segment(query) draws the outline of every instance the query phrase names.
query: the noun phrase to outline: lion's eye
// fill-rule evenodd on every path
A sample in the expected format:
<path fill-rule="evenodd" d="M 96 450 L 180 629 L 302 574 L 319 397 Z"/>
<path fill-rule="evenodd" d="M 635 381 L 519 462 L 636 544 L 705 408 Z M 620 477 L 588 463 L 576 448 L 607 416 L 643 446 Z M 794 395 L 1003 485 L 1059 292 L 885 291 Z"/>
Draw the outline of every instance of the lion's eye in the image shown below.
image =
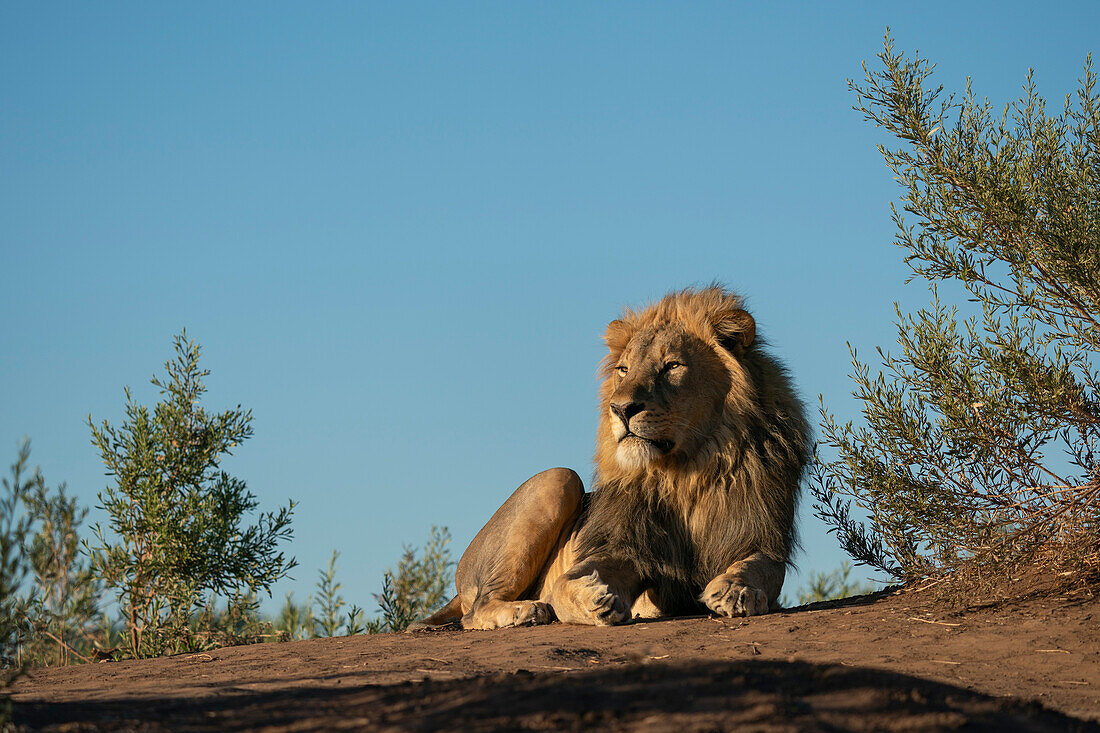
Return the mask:
<path fill-rule="evenodd" d="M 662 371 L 668 372 L 676 369 L 681 368 L 685 365 L 679 362 L 673 361 L 665 364 Z"/>
<path fill-rule="evenodd" d="M 625 376 L 628 371 L 628 367 L 624 366 L 625 365 L 616 366 L 616 370 L 620 376 Z"/>

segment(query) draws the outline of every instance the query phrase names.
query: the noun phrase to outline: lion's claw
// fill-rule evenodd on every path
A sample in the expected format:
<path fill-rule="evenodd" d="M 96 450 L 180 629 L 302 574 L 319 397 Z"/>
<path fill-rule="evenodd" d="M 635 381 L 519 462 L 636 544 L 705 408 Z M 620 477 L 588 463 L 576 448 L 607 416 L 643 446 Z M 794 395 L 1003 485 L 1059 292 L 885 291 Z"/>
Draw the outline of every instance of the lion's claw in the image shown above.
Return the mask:
<path fill-rule="evenodd" d="M 751 616 L 767 613 L 769 609 L 767 595 L 760 589 L 743 584 L 739 579 L 719 576 L 706 587 L 700 599 L 706 606 L 719 615 L 728 617 Z"/>
<path fill-rule="evenodd" d="M 600 621 L 609 625 L 622 621 L 625 616 L 622 611 L 622 605 L 617 596 L 608 593 L 597 600 L 595 605 L 594 616 Z"/>

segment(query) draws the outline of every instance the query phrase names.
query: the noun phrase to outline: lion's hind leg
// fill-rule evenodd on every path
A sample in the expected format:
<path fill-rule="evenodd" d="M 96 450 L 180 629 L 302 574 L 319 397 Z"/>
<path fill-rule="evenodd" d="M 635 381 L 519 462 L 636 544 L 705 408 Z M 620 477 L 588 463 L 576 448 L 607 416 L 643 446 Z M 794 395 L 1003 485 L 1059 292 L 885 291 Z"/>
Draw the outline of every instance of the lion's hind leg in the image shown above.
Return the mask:
<path fill-rule="evenodd" d="M 569 469 L 557 468 L 537 474 L 519 487 L 500 508 L 473 540 L 460 560 L 456 575 L 456 584 L 463 608 L 462 625 L 468 629 L 490 629 L 502 627 L 549 623 L 554 617 L 549 604 L 537 599 L 541 581 L 563 544 L 562 539 L 571 533 L 582 506 L 583 486 L 579 476 Z"/>

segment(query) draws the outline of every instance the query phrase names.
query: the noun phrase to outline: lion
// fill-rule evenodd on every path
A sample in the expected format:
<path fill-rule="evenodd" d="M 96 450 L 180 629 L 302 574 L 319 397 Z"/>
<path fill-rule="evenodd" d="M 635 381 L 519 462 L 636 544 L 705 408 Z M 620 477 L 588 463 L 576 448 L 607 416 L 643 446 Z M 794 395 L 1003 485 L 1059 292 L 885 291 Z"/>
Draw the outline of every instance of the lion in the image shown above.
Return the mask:
<path fill-rule="evenodd" d="M 539 473 L 521 485 L 480 530 L 462 556 L 456 570 L 456 597 L 413 629 L 460 621 L 465 629 L 488 629 L 563 621 L 576 624 L 613 625 L 637 618 L 707 613 L 731 617 L 764 614 L 775 607 L 796 542 L 795 516 L 802 474 L 810 454 L 810 433 L 804 410 L 784 367 L 764 350 L 754 322 L 739 296 L 719 285 L 673 292 L 639 311 L 628 309 L 608 326 L 605 337 L 608 353 L 603 363 L 593 491 L 587 494 L 576 471 L 560 467 Z"/>

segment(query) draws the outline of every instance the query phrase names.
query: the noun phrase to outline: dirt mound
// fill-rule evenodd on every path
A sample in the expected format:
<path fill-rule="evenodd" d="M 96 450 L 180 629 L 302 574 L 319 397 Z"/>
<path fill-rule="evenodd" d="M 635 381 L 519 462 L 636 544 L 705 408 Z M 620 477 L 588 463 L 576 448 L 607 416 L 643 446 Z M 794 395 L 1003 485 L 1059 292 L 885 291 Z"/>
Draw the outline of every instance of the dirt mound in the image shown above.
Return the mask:
<path fill-rule="evenodd" d="M 992 606 L 948 616 L 922 605 L 918 594 L 890 594 L 838 604 L 822 604 L 751 619 L 698 618 L 652 621 L 608 629 L 555 625 L 488 632 L 441 631 L 250 646 L 172 658 L 37 670 L 16 685 L 16 722 L 33 730 L 324 730 L 341 729 L 464 730 L 524 729 L 701 730 L 920 730 L 965 727 L 994 730 L 1100 730 L 1100 601 L 1086 594 Z"/>

